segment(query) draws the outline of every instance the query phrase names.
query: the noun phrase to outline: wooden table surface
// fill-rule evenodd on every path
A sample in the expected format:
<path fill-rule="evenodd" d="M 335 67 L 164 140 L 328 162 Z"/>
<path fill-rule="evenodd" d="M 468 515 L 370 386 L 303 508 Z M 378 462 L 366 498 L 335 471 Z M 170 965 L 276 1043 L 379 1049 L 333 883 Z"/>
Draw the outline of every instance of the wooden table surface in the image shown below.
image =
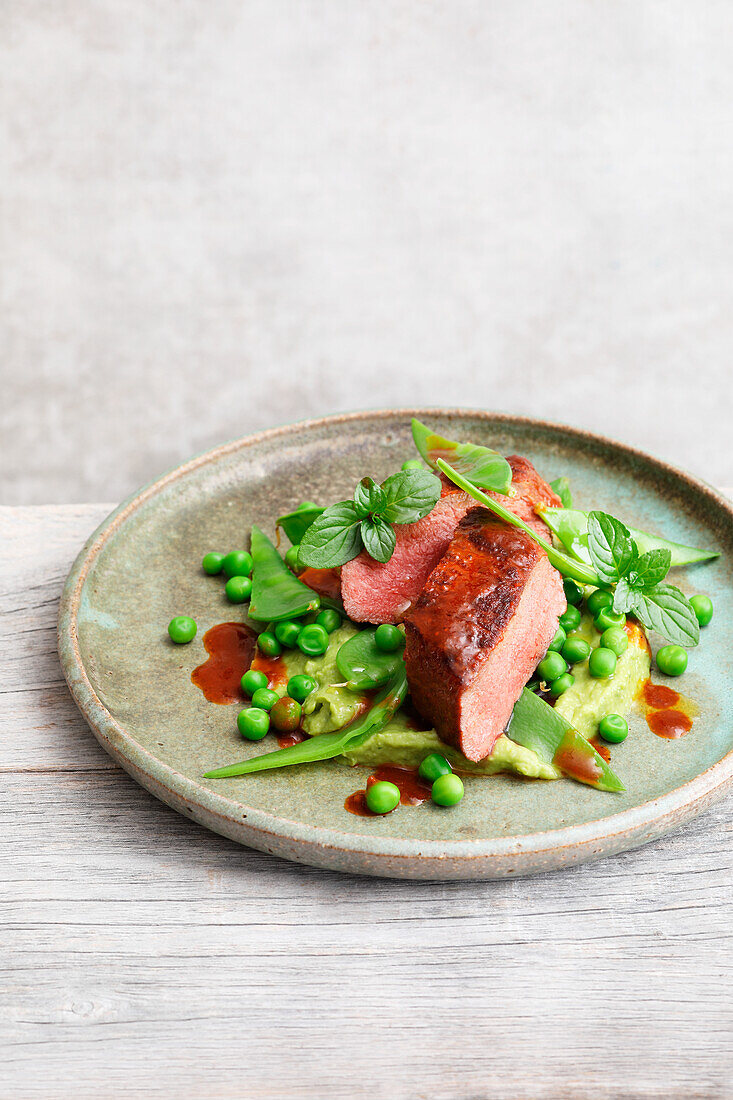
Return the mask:
<path fill-rule="evenodd" d="M 0 509 L 0 706 L 3 839 L 0 1096 L 14 1100 L 99 1097 L 252 1098 L 461 1098 L 658 1098 L 733 1097 L 732 796 L 678 831 L 647 847 L 566 872 L 502 882 L 422 883 L 360 879 L 291 864 L 242 848 L 182 818 L 141 789 L 103 753 L 75 708 L 60 672 L 54 635 L 62 582 L 81 544 L 112 506 L 96 505 Z"/>

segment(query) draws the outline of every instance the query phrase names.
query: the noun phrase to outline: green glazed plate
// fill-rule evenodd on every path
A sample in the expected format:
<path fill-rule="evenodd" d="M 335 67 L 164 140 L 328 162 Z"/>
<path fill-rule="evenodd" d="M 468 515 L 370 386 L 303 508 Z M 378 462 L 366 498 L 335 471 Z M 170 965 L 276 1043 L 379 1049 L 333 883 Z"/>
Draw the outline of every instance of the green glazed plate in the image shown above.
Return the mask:
<path fill-rule="evenodd" d="M 407 878 L 446 879 L 505 877 L 573 865 L 642 844 L 690 819 L 723 793 L 733 777 L 733 704 L 730 691 L 730 655 L 733 651 L 733 510 L 730 503 L 706 485 L 646 455 L 599 437 L 548 423 L 472 411 L 415 409 L 351 414 L 275 429 L 223 446 L 176 469 L 119 507 L 86 542 L 68 577 L 60 606 L 59 645 L 62 664 L 73 696 L 100 743 L 139 783 L 179 812 L 240 843 L 289 859 L 342 871 Z M 468 780 L 465 799 L 450 811 L 431 805 L 404 807 L 384 818 L 362 818 L 345 812 L 344 799 L 364 784 L 367 772 L 332 762 L 219 781 L 201 779 L 205 771 L 263 751 L 263 745 L 243 743 L 235 728 L 238 707 L 209 704 L 190 680 L 191 671 L 206 658 L 201 639 L 208 627 L 243 616 L 243 608 L 226 603 L 220 580 L 205 577 L 199 565 L 206 550 L 246 547 L 253 522 L 273 535 L 274 519 L 307 498 L 328 503 L 350 494 L 357 479 L 368 473 L 380 481 L 413 454 L 409 424 L 414 414 L 447 436 L 489 444 L 501 452 L 528 455 L 545 478 L 569 477 L 577 507 L 605 509 L 637 527 L 686 544 L 719 549 L 718 561 L 676 572 L 676 582 L 688 592 L 704 591 L 714 599 L 716 613 L 678 686 L 699 705 L 700 714 L 687 737 L 671 742 L 654 736 L 641 716 L 632 716 L 628 740 L 612 750 L 612 765 L 628 786 L 625 795 L 604 794 L 568 780 L 541 782 L 506 776 Z M 167 638 L 166 625 L 175 614 L 193 615 L 200 629 L 190 646 L 174 646 Z"/>

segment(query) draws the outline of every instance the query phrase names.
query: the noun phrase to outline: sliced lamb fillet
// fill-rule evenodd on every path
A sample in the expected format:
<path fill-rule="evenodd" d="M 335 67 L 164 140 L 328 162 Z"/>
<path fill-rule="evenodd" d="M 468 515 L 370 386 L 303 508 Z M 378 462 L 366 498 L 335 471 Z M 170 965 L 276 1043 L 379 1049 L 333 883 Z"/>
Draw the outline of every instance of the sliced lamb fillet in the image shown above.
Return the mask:
<path fill-rule="evenodd" d="M 386 564 L 377 562 L 364 552 L 341 568 L 341 593 L 346 613 L 352 620 L 376 623 L 401 623 L 404 614 L 418 596 L 431 572 L 447 549 L 459 522 L 468 511 L 477 507 L 476 502 L 467 494 L 461 491 L 453 491 L 442 497 L 429 514 L 413 524 L 395 525 L 396 545 L 392 556 Z"/>
<path fill-rule="evenodd" d="M 443 479 L 443 494 L 433 510 L 427 516 L 413 524 L 395 526 L 396 548 L 390 561 L 382 564 L 375 561 L 365 552 L 343 566 L 341 572 L 342 597 L 346 612 L 352 620 L 376 623 L 402 621 L 405 613 L 417 598 L 429 576 L 447 549 L 458 524 L 468 512 L 479 507 L 471 497 Z M 549 529 L 534 511 L 535 505 L 542 504 L 560 506 L 560 501 L 528 460 L 520 456 L 510 456 L 507 460 L 511 467 L 513 476 L 512 485 L 517 495 L 512 497 L 489 493 L 545 537 L 550 537 Z"/>
<path fill-rule="evenodd" d="M 440 738 L 460 749 L 469 760 L 477 761 L 487 757 L 509 721 L 515 701 L 550 644 L 566 605 L 561 575 L 552 567 L 544 551 L 524 532 L 496 520 L 485 510 L 474 510 L 461 521 L 448 550 L 430 576 L 414 606 L 405 617 L 407 641 L 405 656 L 408 681 L 413 703 L 423 718 L 434 726 Z"/>

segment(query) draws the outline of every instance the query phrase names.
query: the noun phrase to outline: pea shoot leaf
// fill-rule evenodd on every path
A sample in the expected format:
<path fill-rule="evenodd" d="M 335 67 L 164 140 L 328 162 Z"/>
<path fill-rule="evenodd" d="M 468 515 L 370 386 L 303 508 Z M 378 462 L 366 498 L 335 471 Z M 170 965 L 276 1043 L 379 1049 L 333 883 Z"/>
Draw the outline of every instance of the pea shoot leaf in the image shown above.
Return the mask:
<path fill-rule="evenodd" d="M 377 515 L 362 521 L 360 529 L 364 547 L 369 555 L 375 560 L 381 563 L 389 561 L 394 551 L 396 543 L 395 533 L 391 525 L 385 520 Z"/>
<path fill-rule="evenodd" d="M 608 584 L 616 582 L 627 573 L 638 557 L 638 552 L 627 527 L 620 521 L 604 512 L 592 511 L 588 517 L 588 546 L 592 563 L 601 581 Z"/>
<path fill-rule="evenodd" d="M 560 499 L 563 509 L 572 509 L 572 497 L 568 477 L 562 476 L 550 482 L 550 487 Z"/>
<path fill-rule="evenodd" d="M 418 420 L 412 419 L 412 433 L 416 448 L 427 463 L 436 470 L 438 460 L 442 459 L 474 486 L 507 495 L 511 485 L 512 472 L 508 462 L 497 452 L 490 448 L 470 443 L 464 443 L 447 439 L 439 435 Z"/>
<path fill-rule="evenodd" d="M 394 474 L 387 478 L 382 485 L 385 503 L 380 513 L 387 522 L 402 524 L 415 522 L 430 513 L 440 497 L 441 491 L 441 480 L 428 470 L 412 469 Z"/>
<path fill-rule="evenodd" d="M 305 565 L 317 568 L 332 568 L 342 565 L 357 556 L 362 547 L 360 526 L 361 522 L 354 500 L 335 504 L 326 509 L 311 525 L 305 533 L 300 543 L 299 560 Z"/>

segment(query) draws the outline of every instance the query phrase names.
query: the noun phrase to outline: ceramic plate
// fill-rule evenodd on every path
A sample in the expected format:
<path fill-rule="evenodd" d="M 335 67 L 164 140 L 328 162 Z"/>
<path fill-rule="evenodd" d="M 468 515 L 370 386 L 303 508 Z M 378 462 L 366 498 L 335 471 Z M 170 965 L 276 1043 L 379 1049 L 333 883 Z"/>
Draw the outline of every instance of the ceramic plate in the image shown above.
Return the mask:
<path fill-rule="evenodd" d="M 353 414 L 279 428 L 223 446 L 174 470 L 118 508 L 88 539 L 65 584 L 59 618 L 60 656 L 72 694 L 100 743 L 140 784 L 181 813 L 241 843 L 293 860 L 338 870 L 396 877 L 442 879 L 503 877 L 567 866 L 645 843 L 693 816 L 721 794 L 733 777 L 733 708 L 729 686 L 733 631 L 733 508 L 721 495 L 683 473 L 620 444 L 557 425 L 475 412 L 420 409 Z M 242 742 L 235 728 L 238 705 L 218 706 L 207 702 L 189 676 L 206 658 L 201 638 L 209 627 L 244 613 L 225 601 L 221 580 L 204 576 L 199 565 L 206 550 L 245 547 L 253 522 L 274 534 L 274 519 L 306 498 L 330 502 L 350 495 L 356 481 L 367 472 L 380 481 L 413 454 L 409 423 L 415 414 L 448 436 L 490 444 L 501 452 L 527 455 L 547 479 L 568 475 L 577 507 L 597 507 L 669 539 L 722 551 L 716 562 L 677 572 L 676 581 L 689 593 L 700 589 L 713 597 L 716 614 L 679 685 L 701 711 L 688 736 L 671 742 L 653 735 L 642 716 L 632 716 L 628 740 L 612 749 L 612 766 L 628 786 L 625 795 L 605 794 L 565 779 L 547 783 L 506 776 L 469 780 L 464 801 L 449 811 L 426 803 L 379 818 L 356 817 L 343 809 L 346 796 L 363 785 L 367 772 L 331 762 L 227 780 L 201 780 L 205 771 L 262 751 L 264 746 Z M 195 642 L 183 647 L 169 643 L 166 627 L 173 614 L 191 614 L 200 626 Z"/>

